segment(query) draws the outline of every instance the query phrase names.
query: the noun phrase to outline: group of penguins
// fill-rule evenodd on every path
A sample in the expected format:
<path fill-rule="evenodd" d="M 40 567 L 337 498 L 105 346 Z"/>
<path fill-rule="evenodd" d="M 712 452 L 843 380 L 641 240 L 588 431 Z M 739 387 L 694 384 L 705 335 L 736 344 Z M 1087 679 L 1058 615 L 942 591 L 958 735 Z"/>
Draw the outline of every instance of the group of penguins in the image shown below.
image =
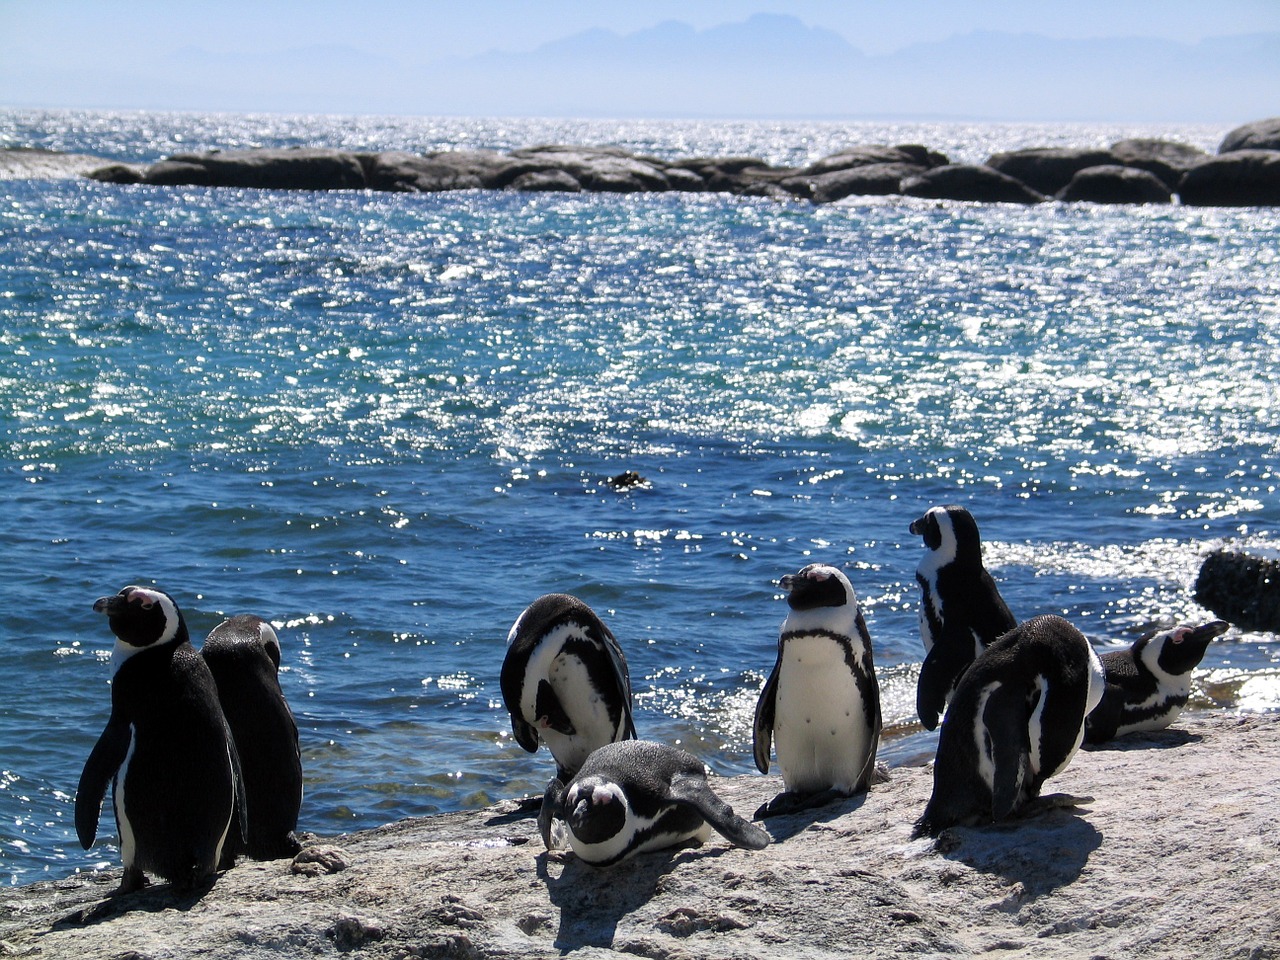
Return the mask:
<path fill-rule="evenodd" d="M 217 625 L 197 652 L 175 600 L 158 589 L 131 585 L 94 603 L 115 636 L 110 718 L 84 766 L 75 801 L 76 832 L 86 850 L 94 843 L 105 789 L 111 783 L 123 865 L 120 893 L 137 890 L 154 874 L 182 891 L 205 884 L 242 854 L 261 861 L 294 856 L 301 846 L 295 832 L 303 791 L 297 728 L 279 684 L 280 643 L 270 624 L 256 616 L 238 615 Z M 916 576 L 921 588 L 920 627 L 926 653 L 917 685 L 917 713 L 926 730 L 940 727 L 932 793 L 913 835 L 935 837 L 947 827 L 998 822 L 1064 801 L 1040 794 L 1044 782 L 1064 769 L 1083 742 L 1100 743 L 1127 733 L 1168 727 L 1188 702 L 1191 673 L 1227 622 L 1181 626 L 1141 638 L 1129 648 L 1098 655 L 1081 631 L 1052 614 L 1017 623 L 984 566 L 977 524 L 964 506 L 933 506 L 909 528 L 926 546 Z M 568 847 L 585 863 L 606 867 L 645 851 L 705 841 L 713 829 L 737 846 L 759 850 L 772 841 L 765 828 L 738 815 L 712 790 L 704 763 L 681 748 L 636 738 L 628 666 L 619 641 L 585 602 L 567 594 L 547 594 L 526 607 L 510 630 L 499 682 L 516 741 L 531 754 L 545 744 L 557 766 L 538 807 L 538 829 L 548 851 Z M 853 587 L 843 570 L 815 562 L 780 580 L 790 609 L 780 629 L 775 664 L 759 696 L 753 721 L 754 760 L 763 774 L 775 754 L 785 790 L 755 811 L 754 822 L 821 806 L 865 791 L 888 775 L 876 758 L 882 722 L 871 640 Z"/>

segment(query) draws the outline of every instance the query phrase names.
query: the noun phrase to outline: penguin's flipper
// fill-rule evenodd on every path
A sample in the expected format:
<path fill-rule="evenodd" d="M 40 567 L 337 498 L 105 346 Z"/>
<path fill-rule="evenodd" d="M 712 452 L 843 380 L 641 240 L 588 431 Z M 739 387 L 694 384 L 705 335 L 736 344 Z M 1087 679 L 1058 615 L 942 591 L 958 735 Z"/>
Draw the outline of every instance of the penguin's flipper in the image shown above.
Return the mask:
<path fill-rule="evenodd" d="M 963 641 L 944 636 L 934 644 L 925 658 L 920 671 L 917 687 L 917 713 L 923 726 L 930 731 L 936 728 L 947 701 L 959 678 L 972 662 Z"/>
<path fill-rule="evenodd" d="M 632 713 L 632 694 L 628 667 L 620 644 L 608 628 L 603 628 L 603 646 L 607 654 L 615 676 L 618 681 L 618 695 L 623 709 L 623 740 L 638 739 Z"/>
<path fill-rule="evenodd" d="M 756 766 L 762 774 L 768 774 L 770 763 L 770 753 L 775 719 L 776 697 L 779 671 L 781 663 L 781 650 L 779 657 L 760 694 L 755 711 L 753 729 L 753 747 Z"/>
<path fill-rule="evenodd" d="M 556 849 L 553 845 L 553 822 L 560 809 L 564 786 L 562 781 L 557 777 L 549 781 L 543 796 L 538 818 L 538 826 L 545 848 L 549 851 Z"/>
<path fill-rule="evenodd" d="M 546 679 L 539 681 L 535 703 L 535 709 L 539 719 L 545 718 L 550 727 L 565 736 L 571 737 L 575 736 L 577 732 L 568 714 L 555 691 Z"/>
<path fill-rule="evenodd" d="M 75 802 L 75 821 L 78 839 L 85 850 L 89 849 L 95 841 L 102 803 L 107 787 L 125 759 L 131 742 L 131 725 L 113 712 L 85 764 L 78 784 Z"/>
<path fill-rule="evenodd" d="M 983 750 L 993 769 L 991 821 L 1003 821 L 1016 811 L 1025 795 L 1030 747 L 1028 729 L 1028 714 L 1035 706 L 1029 707 L 1025 695 L 1003 686 L 993 691 L 989 698 L 982 718 L 983 734 Z"/>
<path fill-rule="evenodd" d="M 753 850 L 762 849 L 770 843 L 772 838 L 763 828 L 737 815 L 727 803 L 715 794 L 705 777 L 697 775 L 677 774 L 672 780 L 669 790 L 669 797 L 678 802 L 685 803 L 695 808 L 707 823 L 734 845 Z"/>

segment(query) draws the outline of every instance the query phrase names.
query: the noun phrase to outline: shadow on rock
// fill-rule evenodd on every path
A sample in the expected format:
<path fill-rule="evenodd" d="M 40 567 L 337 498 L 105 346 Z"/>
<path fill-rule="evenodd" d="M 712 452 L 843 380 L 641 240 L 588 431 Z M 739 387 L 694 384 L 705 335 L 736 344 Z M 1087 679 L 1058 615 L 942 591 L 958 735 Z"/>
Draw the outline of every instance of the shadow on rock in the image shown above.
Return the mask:
<path fill-rule="evenodd" d="M 865 791 L 852 797 L 838 799 L 824 805 L 798 810 L 793 813 L 775 815 L 756 822 L 767 830 L 775 842 L 781 842 L 795 836 L 815 824 L 830 822 L 861 808 L 868 798 Z"/>
<path fill-rule="evenodd" d="M 185 912 L 198 904 L 214 885 L 214 881 L 210 880 L 189 890 L 179 891 L 167 884 L 128 893 L 113 893 L 104 900 L 83 906 L 55 921 L 52 926 L 52 930 L 66 930 L 92 926 L 133 911 L 157 913 L 167 909 L 173 909 Z"/>
<path fill-rule="evenodd" d="M 661 891 L 664 877 L 688 859 L 722 855 L 723 849 L 674 848 L 638 856 L 611 867 L 594 867 L 569 854 L 559 878 L 549 875 L 547 855 L 538 857 L 538 874 L 547 887 L 550 900 L 560 912 L 560 923 L 555 942 L 556 949 L 567 951 L 587 946 L 612 947 L 619 920 L 642 907 Z"/>
<path fill-rule="evenodd" d="M 1018 886 L 1014 895 L 1019 902 L 1042 896 L 1074 882 L 1079 878 L 1091 854 L 1102 845 L 1102 834 L 1073 809 L 1054 809 L 1036 816 L 983 827 L 953 827 L 943 831 L 936 843 L 936 850 L 946 858 L 961 862 L 982 873 L 997 875 Z"/>
<path fill-rule="evenodd" d="M 1160 731 L 1133 733 L 1119 737 L 1101 744 L 1084 744 L 1081 748 L 1094 752 L 1125 752 L 1129 751 L 1174 748 L 1204 741 L 1202 736 L 1180 729 L 1166 729 Z"/>

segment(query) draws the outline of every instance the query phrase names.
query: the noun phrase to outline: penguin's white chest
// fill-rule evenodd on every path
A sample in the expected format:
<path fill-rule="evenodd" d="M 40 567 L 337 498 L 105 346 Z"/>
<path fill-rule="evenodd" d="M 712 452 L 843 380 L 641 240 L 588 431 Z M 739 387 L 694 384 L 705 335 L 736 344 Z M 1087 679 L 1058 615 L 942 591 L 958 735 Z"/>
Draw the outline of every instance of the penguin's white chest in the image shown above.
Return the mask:
<path fill-rule="evenodd" d="M 126 804 L 126 791 L 130 765 L 134 756 L 137 740 L 137 731 L 131 724 L 129 746 L 124 759 L 116 775 L 113 799 L 118 831 L 120 836 L 122 863 L 127 868 L 133 866 L 137 851 L 135 832 L 128 816 Z"/>
<path fill-rule="evenodd" d="M 862 697 L 841 645 L 830 637 L 814 634 L 788 637 L 780 664 L 774 722 L 774 746 L 786 789 L 796 792 L 812 792 L 831 788 L 853 792 L 864 769 L 874 735 L 867 722 Z"/>
<path fill-rule="evenodd" d="M 557 761 L 568 769 L 576 770 L 593 750 L 617 739 L 623 718 L 620 710 L 618 723 L 612 722 L 606 697 L 594 686 L 588 667 L 580 657 L 566 649 L 566 640 L 579 635 L 571 628 L 564 628 L 549 635 L 541 642 L 531 658 L 522 692 L 521 708 L 525 720 L 537 727 L 539 735 Z M 566 733 L 539 721 L 537 706 L 538 687 L 541 680 L 546 681 L 573 728 L 573 733 Z"/>

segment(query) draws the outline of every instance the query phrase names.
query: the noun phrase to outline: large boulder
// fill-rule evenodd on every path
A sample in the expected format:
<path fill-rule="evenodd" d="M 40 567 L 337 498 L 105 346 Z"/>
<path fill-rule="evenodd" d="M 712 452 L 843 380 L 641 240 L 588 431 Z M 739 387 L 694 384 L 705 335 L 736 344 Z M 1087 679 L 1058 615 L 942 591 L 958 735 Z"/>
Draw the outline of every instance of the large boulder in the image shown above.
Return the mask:
<path fill-rule="evenodd" d="M 1219 155 L 1241 150 L 1253 150 L 1257 149 L 1280 150 L 1280 116 L 1248 123 L 1234 129 L 1225 136 L 1218 149 Z"/>
<path fill-rule="evenodd" d="M 1195 584 L 1195 599 L 1199 604 L 1243 630 L 1280 632 L 1280 560 L 1263 558 L 1233 551 L 1218 550 L 1208 556 L 1203 562 Z"/>
<path fill-rule="evenodd" d="M 267 149 L 175 155 L 148 168 L 144 175 L 145 183 L 164 185 L 187 185 L 297 190 L 364 189 L 366 185 L 364 170 L 359 158 L 353 153 L 332 149 L 298 148 L 294 149 Z"/>
<path fill-rule="evenodd" d="M 906 195 L 923 198 L 1008 203 L 1035 204 L 1049 199 L 1017 179 L 985 165 L 951 164 L 932 169 L 903 181 L 900 185 L 900 192 Z"/>
<path fill-rule="evenodd" d="M 1105 165 L 1082 169 L 1076 173 L 1068 184 L 1055 195 L 1057 200 L 1069 202 L 1086 202 L 1116 204 L 1168 203 L 1172 201 L 1172 192 L 1155 174 L 1138 168 L 1116 165 Z"/>
<path fill-rule="evenodd" d="M 782 187 L 797 196 L 807 197 L 818 203 L 825 203 L 856 195 L 883 195 L 898 194 L 902 181 L 926 173 L 930 167 L 908 162 L 884 162 L 833 170 L 822 174 L 791 177 L 781 182 Z"/>
<path fill-rule="evenodd" d="M 517 162 L 518 176 L 528 173 L 559 170 L 574 178 L 584 190 L 600 192 L 631 193 L 669 190 L 671 186 L 658 161 L 636 157 L 618 148 L 577 147 L 558 145 L 548 145 L 512 151 L 510 157 Z"/>
<path fill-rule="evenodd" d="M 945 165 L 948 161 L 945 156 L 918 145 L 887 146 L 869 145 L 850 148 L 822 158 L 795 172 L 795 176 L 818 176 L 833 172 L 867 166 L 891 164 L 907 164 L 928 168 Z"/>
<path fill-rule="evenodd" d="M 1280 206 L 1280 150 L 1237 150 L 1213 158 L 1189 170 L 1179 184 L 1178 192 L 1184 204 L 1215 206 Z"/>
<path fill-rule="evenodd" d="M 509 189 L 525 192 L 559 192 L 576 193 L 582 191 L 582 187 L 578 180 L 565 171 L 557 169 L 524 172 L 510 184 Z"/>
<path fill-rule="evenodd" d="M 432 159 L 398 151 L 391 151 L 363 156 L 367 186 L 374 190 L 396 192 L 432 192 L 462 189 L 477 189 L 483 186 L 482 180 L 475 172 L 441 159 Z"/>
<path fill-rule="evenodd" d="M 677 161 L 669 165 L 668 171 L 686 171 L 700 178 L 702 190 L 738 194 L 762 191 L 765 184 L 777 184 L 795 173 L 794 169 L 773 167 L 758 157 L 731 156 L 722 158 L 706 157 L 696 157 Z"/>
<path fill-rule="evenodd" d="M 1067 148 L 1031 148 L 994 154 L 986 162 L 987 166 L 1020 181 L 1041 194 L 1052 196 L 1068 184 L 1076 172 L 1090 167 L 1117 163 L 1115 158 L 1108 150 Z"/>
<path fill-rule="evenodd" d="M 1210 158 L 1209 154 L 1197 147 L 1177 142 L 1148 138 L 1132 138 L 1113 143 L 1110 150 L 1117 163 L 1145 170 L 1155 174 L 1171 191 L 1175 191 L 1182 177 L 1188 170 Z"/>

